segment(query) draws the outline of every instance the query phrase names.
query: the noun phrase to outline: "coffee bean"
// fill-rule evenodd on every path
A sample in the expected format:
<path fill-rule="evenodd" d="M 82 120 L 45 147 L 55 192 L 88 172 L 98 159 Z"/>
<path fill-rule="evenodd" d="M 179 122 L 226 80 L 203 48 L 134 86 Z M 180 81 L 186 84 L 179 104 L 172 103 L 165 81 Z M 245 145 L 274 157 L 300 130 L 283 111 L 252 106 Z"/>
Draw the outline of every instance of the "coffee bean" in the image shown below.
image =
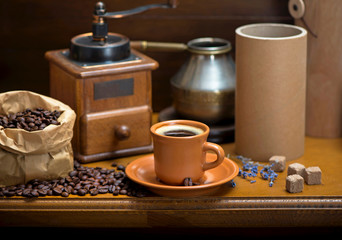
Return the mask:
<path fill-rule="evenodd" d="M 114 161 L 111 165 L 112 167 L 116 167 L 117 165 L 116 161 L 115 163 Z"/>
<path fill-rule="evenodd" d="M 183 185 L 186 186 L 192 186 L 193 185 L 192 180 L 191 178 L 185 178 L 183 182 Z"/>
<path fill-rule="evenodd" d="M 108 190 L 109 193 L 113 193 L 115 190 L 115 186 L 111 184 L 110 183 Z"/>
<path fill-rule="evenodd" d="M 62 185 L 64 184 L 66 180 L 64 179 L 66 178 L 60 178 L 59 180 L 59 184 Z"/>
<path fill-rule="evenodd" d="M 117 168 L 119 170 L 123 170 L 124 172 L 125 168 L 123 165 L 118 165 Z"/>
<path fill-rule="evenodd" d="M 40 196 L 46 196 L 47 194 L 47 190 L 43 189 L 39 189 L 38 192 Z"/>
<path fill-rule="evenodd" d="M 38 190 L 37 189 L 33 189 L 31 192 L 32 197 L 38 197 L 39 195 Z"/>
<path fill-rule="evenodd" d="M 110 178 L 107 183 L 109 185 L 113 185 L 115 181 L 114 178 Z"/>
<path fill-rule="evenodd" d="M 90 194 L 90 195 L 94 196 L 98 194 L 99 193 L 97 188 L 92 188 L 92 190 L 91 188 L 89 192 Z"/>
<path fill-rule="evenodd" d="M 69 185 L 65 187 L 65 191 L 70 194 L 71 193 L 73 189 L 72 186 Z"/>
<path fill-rule="evenodd" d="M 33 111 L 31 111 L 31 113 L 37 116 L 40 116 L 41 114 L 41 112 L 37 110 Z"/>
<path fill-rule="evenodd" d="M 119 191 L 120 194 L 125 195 L 127 194 L 127 190 L 125 189 L 123 189 Z"/>
<path fill-rule="evenodd" d="M 31 190 L 27 188 L 23 190 L 22 195 L 22 196 L 29 197 L 30 195 Z"/>
<path fill-rule="evenodd" d="M 25 121 L 25 118 L 24 118 L 20 116 L 21 117 L 17 117 L 17 121 L 22 123 L 23 122 Z"/>
<path fill-rule="evenodd" d="M 25 120 L 26 123 L 33 123 L 34 122 L 34 118 L 30 117 L 26 117 Z"/>
<path fill-rule="evenodd" d="M 78 173 L 75 169 L 73 172 L 72 170 L 69 174 L 70 177 L 75 177 Z"/>
<path fill-rule="evenodd" d="M 68 197 L 69 195 L 69 193 L 67 192 L 62 192 L 61 196 L 64 197 Z"/>
<path fill-rule="evenodd" d="M 82 196 L 86 195 L 87 191 L 84 189 L 82 188 L 78 190 L 77 194 L 80 196 Z"/>
<path fill-rule="evenodd" d="M 100 194 L 104 194 L 109 192 L 107 188 L 99 188 L 98 191 Z"/>
<path fill-rule="evenodd" d="M 94 187 L 94 186 L 90 184 L 86 184 L 85 186 L 84 184 L 84 188 L 88 191 Z"/>
<path fill-rule="evenodd" d="M 62 193 L 62 189 L 58 187 L 54 187 L 52 190 L 54 195 L 61 195 Z"/>
<path fill-rule="evenodd" d="M 39 127 L 39 130 L 43 130 L 47 125 L 45 123 L 41 123 Z"/>
<path fill-rule="evenodd" d="M 118 180 L 114 181 L 114 185 L 117 186 L 121 183 L 121 180 L 119 178 Z"/>

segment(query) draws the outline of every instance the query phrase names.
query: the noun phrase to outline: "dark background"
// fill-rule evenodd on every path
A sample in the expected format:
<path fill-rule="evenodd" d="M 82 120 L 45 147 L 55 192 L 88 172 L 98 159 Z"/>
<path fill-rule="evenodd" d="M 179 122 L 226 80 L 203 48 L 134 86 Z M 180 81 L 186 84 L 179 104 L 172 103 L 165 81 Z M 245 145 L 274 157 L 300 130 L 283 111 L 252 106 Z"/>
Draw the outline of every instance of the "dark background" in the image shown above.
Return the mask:
<path fill-rule="evenodd" d="M 48 61 L 43 57 L 46 51 L 68 48 L 70 40 L 73 36 L 91 31 L 92 11 L 97 1 L 93 0 L 0 0 L 0 20 L 1 24 L 0 37 L 0 92 L 12 90 L 28 90 L 49 96 L 49 70 Z M 160 9 L 152 10 L 136 15 L 121 19 L 115 19 L 109 20 L 109 31 L 125 35 L 132 40 L 142 40 L 185 43 L 195 38 L 202 37 L 220 37 L 231 41 L 233 47 L 232 54 L 234 58 L 235 29 L 242 25 L 260 22 L 271 22 L 294 23 L 287 9 L 288 0 L 180 0 L 177 9 Z M 145 52 L 146 54 L 159 62 L 159 68 L 152 72 L 152 100 L 154 112 L 169 106 L 172 102 L 169 89 L 169 81 L 187 58 L 189 53 Z M 104 0 L 108 11 L 118 11 L 130 9 L 135 7 L 153 3 L 161 3 L 166 0 Z"/>

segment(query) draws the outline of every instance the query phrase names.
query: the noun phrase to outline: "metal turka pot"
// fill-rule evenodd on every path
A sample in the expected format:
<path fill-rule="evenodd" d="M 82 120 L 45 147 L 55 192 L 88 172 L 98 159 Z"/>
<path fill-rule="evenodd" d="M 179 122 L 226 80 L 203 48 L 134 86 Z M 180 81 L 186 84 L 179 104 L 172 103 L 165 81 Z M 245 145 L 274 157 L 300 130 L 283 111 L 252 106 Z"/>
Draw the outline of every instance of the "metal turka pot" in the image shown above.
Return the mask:
<path fill-rule="evenodd" d="M 181 68 L 171 80 L 172 92 L 174 108 L 179 115 L 186 118 L 201 121 L 210 124 L 216 124 L 226 120 L 234 118 L 235 92 L 235 64 L 230 54 L 231 46 L 230 42 L 224 39 L 218 38 L 211 38 L 197 38 L 187 43 L 187 49 L 191 54 L 189 58 Z"/>

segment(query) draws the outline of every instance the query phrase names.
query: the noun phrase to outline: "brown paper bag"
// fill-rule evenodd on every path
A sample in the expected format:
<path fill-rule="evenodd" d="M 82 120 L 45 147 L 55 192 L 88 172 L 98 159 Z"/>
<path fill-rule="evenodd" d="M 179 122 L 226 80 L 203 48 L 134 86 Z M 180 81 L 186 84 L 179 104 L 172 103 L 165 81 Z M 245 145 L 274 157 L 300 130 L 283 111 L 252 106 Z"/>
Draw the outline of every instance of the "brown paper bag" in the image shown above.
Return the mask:
<path fill-rule="evenodd" d="M 56 110 L 63 112 L 58 119 L 59 125 L 52 124 L 41 130 L 29 132 L 23 129 L 5 128 L 0 125 L 0 186 L 6 186 L 20 184 L 24 184 L 33 179 L 48 180 L 57 179 L 60 177 L 65 177 L 69 172 L 73 170 L 73 153 L 71 144 L 71 140 L 73 136 L 73 127 L 75 122 L 76 116 L 75 112 L 68 106 L 52 98 L 28 91 L 11 91 L 0 94 L 0 114 L 16 113 L 29 108 L 33 109 L 39 107 L 52 111 Z"/>

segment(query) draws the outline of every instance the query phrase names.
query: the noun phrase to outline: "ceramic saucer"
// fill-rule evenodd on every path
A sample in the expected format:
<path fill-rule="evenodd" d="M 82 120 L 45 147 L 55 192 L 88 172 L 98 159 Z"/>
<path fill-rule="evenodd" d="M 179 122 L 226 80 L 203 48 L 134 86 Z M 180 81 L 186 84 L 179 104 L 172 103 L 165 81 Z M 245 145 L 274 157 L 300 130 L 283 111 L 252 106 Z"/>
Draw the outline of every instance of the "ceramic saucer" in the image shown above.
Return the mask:
<path fill-rule="evenodd" d="M 148 188 L 152 192 L 158 195 L 164 196 L 175 197 L 192 197 L 197 196 L 208 195 L 212 193 L 218 189 L 222 184 L 226 183 L 234 178 L 238 174 L 239 168 L 236 163 L 229 159 L 225 158 L 222 164 L 215 168 L 206 171 L 203 184 L 192 186 L 173 186 L 165 184 L 159 181 L 156 176 L 154 169 L 154 154 L 150 154 L 143 157 L 137 159 L 128 164 L 126 168 L 126 173 L 129 178 L 133 181 Z M 216 155 L 211 153 L 207 153 L 207 162 L 213 161 L 216 159 Z"/>

